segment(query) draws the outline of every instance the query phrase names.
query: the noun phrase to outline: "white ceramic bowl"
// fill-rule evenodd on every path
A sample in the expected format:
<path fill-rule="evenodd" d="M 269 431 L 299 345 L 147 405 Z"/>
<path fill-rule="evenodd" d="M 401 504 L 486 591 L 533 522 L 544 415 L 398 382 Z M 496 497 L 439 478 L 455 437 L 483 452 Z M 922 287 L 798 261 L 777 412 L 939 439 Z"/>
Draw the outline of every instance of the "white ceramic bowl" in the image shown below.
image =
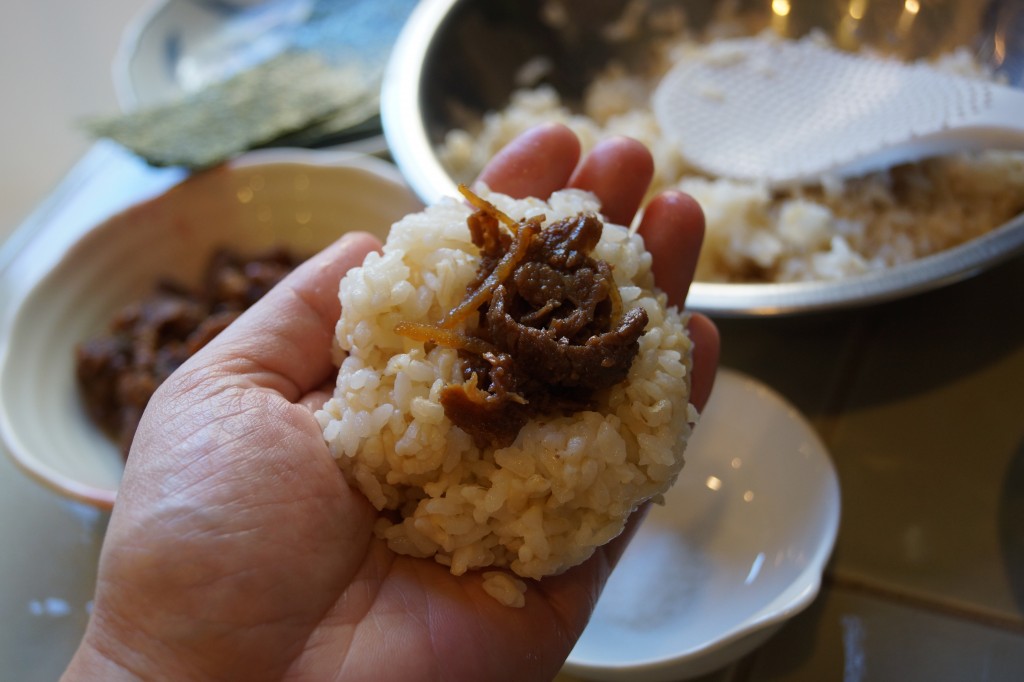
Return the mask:
<path fill-rule="evenodd" d="M 395 220 L 422 207 L 392 164 L 373 157 L 340 152 L 271 150 L 251 153 L 227 165 L 189 178 L 164 194 L 123 211 L 90 230 L 16 306 L 0 366 L 0 433 L 12 458 L 27 473 L 62 494 L 104 508 L 112 506 L 124 464 L 117 446 L 88 420 L 75 384 L 74 348 L 77 343 L 104 330 L 113 314 L 126 304 L 145 295 L 162 274 L 195 284 L 213 249 L 222 244 L 251 252 L 282 243 L 301 253 L 314 253 L 347 231 L 366 230 L 383 237 Z"/>
<path fill-rule="evenodd" d="M 589 625 L 566 662 L 565 671 L 587 679 L 629 682 L 679 680 L 714 671 L 741 657 L 770 637 L 783 623 L 811 603 L 819 591 L 822 573 L 834 545 L 840 514 L 840 495 L 836 474 L 824 446 L 804 418 L 779 395 L 756 380 L 733 371 L 720 370 L 713 394 L 687 450 L 687 463 L 663 505 L 653 507 L 609 581 Z"/>

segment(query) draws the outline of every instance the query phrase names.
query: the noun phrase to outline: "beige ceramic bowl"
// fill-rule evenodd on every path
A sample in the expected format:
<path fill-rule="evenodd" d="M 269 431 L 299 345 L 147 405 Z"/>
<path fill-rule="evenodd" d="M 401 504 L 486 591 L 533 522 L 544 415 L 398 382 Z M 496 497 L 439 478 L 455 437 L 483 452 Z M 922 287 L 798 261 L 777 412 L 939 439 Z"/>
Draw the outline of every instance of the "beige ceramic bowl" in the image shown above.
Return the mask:
<path fill-rule="evenodd" d="M 0 430 L 8 452 L 21 469 L 61 494 L 105 508 L 113 505 L 124 461 L 116 445 L 88 420 L 74 379 L 74 347 L 78 342 L 103 331 L 115 311 L 146 293 L 161 275 L 195 283 L 212 250 L 221 244 L 252 252 L 282 243 L 301 253 L 313 253 L 351 230 L 366 230 L 383 237 L 395 220 L 422 207 L 392 164 L 373 157 L 344 153 L 275 150 L 251 153 L 228 165 L 191 177 L 164 194 L 123 211 L 91 229 L 19 303 L 13 315 L 0 365 Z"/>

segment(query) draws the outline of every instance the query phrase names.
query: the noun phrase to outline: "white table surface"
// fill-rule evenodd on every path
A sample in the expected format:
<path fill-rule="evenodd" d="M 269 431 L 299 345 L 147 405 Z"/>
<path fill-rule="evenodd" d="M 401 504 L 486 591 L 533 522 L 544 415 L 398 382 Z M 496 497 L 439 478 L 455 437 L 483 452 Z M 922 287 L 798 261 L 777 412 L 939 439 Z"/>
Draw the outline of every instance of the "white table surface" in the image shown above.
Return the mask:
<path fill-rule="evenodd" d="M 59 0 L 4 0 L 4 19 L 0 24 L 0 86 L 2 90 L 0 115 L 0 242 L 8 236 L 55 187 L 93 142 L 78 127 L 78 122 L 85 116 L 118 112 L 110 69 L 124 28 L 134 15 L 143 10 L 149 0 L 101 0 L 94 2 Z"/>

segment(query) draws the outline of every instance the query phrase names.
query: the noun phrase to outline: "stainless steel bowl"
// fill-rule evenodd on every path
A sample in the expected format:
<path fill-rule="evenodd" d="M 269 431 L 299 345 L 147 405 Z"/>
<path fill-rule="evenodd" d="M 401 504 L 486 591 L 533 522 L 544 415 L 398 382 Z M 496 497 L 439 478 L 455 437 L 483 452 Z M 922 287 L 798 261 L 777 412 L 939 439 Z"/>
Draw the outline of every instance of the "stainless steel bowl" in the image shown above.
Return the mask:
<path fill-rule="evenodd" d="M 599 29 L 621 13 L 626 0 L 558 0 L 570 18 L 570 30 L 554 30 L 541 20 L 541 11 L 551 0 L 422 0 L 411 16 L 392 53 L 382 92 L 382 123 L 391 154 L 416 193 L 427 203 L 455 194 L 457 185 L 434 152 L 449 130 L 465 126 L 467 119 L 505 106 L 516 85 L 516 73 L 530 58 L 545 54 L 554 65 L 547 78 L 571 103 L 610 58 L 630 63 L 643 52 L 646 36 L 612 45 L 597 38 Z M 926 56 L 967 45 L 1017 86 L 1024 84 L 1024 0 L 837 0 L 736 0 L 737 9 L 751 14 L 791 38 L 815 29 L 824 30 L 842 45 L 865 44 L 906 59 Z M 727 284 L 696 282 L 689 292 L 689 308 L 720 316 L 751 316 L 802 313 L 865 305 L 903 297 L 961 280 L 1024 251 L 1024 214 L 984 235 L 957 247 L 891 269 L 839 281 L 768 284 Z M 685 8 L 689 22 L 697 28 L 714 18 L 715 0 L 647 0 L 652 5 L 673 2 Z M 914 22 L 900 22 L 908 8 L 913 8 Z M 778 21 L 781 2 L 787 7 L 784 23 Z"/>

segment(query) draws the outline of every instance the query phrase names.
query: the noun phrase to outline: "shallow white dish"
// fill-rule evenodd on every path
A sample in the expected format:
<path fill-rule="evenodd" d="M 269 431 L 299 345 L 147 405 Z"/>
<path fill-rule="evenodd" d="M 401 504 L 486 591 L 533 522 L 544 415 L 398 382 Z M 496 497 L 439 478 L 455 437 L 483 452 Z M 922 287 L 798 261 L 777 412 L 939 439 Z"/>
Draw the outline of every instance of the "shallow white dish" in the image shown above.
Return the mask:
<path fill-rule="evenodd" d="M 725 369 L 719 371 L 715 389 L 687 451 L 687 462 L 676 485 L 667 493 L 665 505 L 653 507 L 610 579 L 588 627 L 567 660 L 565 671 L 587 679 L 632 681 L 680 680 L 717 670 L 759 646 L 788 619 L 808 606 L 819 592 L 822 572 L 834 546 L 840 514 L 840 493 L 834 467 L 821 441 L 800 413 L 770 388 L 743 374 Z"/>
<path fill-rule="evenodd" d="M 165 103 L 224 79 L 261 62 L 284 49 L 289 41 L 288 31 L 309 17 L 313 0 L 277 0 L 267 3 L 239 0 L 152 0 L 126 27 L 113 64 L 115 93 L 122 108 L 129 110 Z"/>
<path fill-rule="evenodd" d="M 112 65 L 113 84 L 118 102 L 123 110 L 132 111 L 168 103 L 246 70 L 285 50 L 292 42 L 292 31 L 309 18 L 314 7 L 314 0 L 151 0 L 125 28 Z M 368 125 L 365 131 L 335 146 L 345 150 L 378 155 L 387 150 L 379 125 Z"/>
<path fill-rule="evenodd" d="M 347 231 L 368 230 L 383 238 L 393 221 L 422 207 L 393 165 L 376 158 L 344 152 L 267 150 L 244 155 L 234 162 L 190 178 L 161 195 L 119 213 L 86 233 L 42 280 L 16 303 L 0 364 L 0 434 L 12 459 L 26 472 L 65 496 L 105 508 L 112 507 L 124 463 L 116 445 L 95 427 L 85 413 L 74 379 L 74 348 L 77 343 L 104 330 L 114 312 L 147 293 L 161 274 L 195 284 L 212 250 L 221 244 L 252 252 L 282 243 L 301 253 L 315 253 Z"/>

